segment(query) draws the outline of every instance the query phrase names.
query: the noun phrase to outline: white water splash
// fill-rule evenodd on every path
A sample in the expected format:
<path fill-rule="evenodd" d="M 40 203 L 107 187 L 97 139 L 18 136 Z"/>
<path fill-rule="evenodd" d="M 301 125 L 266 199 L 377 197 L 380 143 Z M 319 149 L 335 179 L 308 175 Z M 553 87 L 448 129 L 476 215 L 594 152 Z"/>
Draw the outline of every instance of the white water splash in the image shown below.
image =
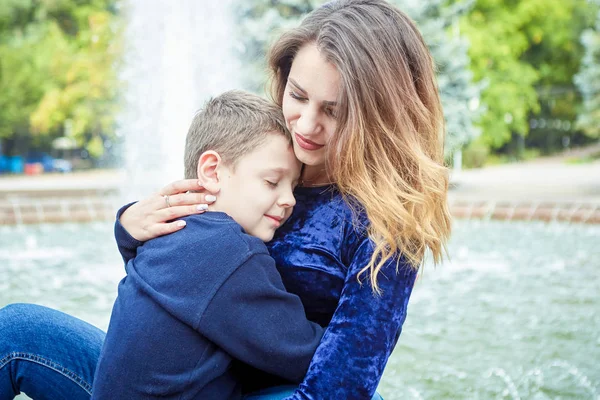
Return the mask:
<path fill-rule="evenodd" d="M 506 384 L 506 388 L 504 392 L 503 391 L 503 396 L 510 395 L 513 400 L 521 400 L 520 394 L 516 386 L 508 373 L 504 369 L 500 368 L 492 368 L 483 375 L 488 379 L 494 376 L 500 377 L 504 382 Z"/>
<path fill-rule="evenodd" d="M 549 368 L 559 368 L 566 371 L 568 374 L 577 379 L 577 383 L 579 387 L 586 389 L 590 394 L 592 399 L 596 400 L 600 399 L 600 394 L 596 385 L 593 384 L 586 375 L 581 372 L 578 368 L 563 360 L 556 360 L 549 364 Z"/>
<path fill-rule="evenodd" d="M 600 400 L 600 394 L 596 385 L 591 382 L 590 379 L 575 366 L 564 360 L 555 360 L 541 367 L 534 368 L 522 374 L 522 380 L 517 385 L 513 380 L 509 374 L 502 368 L 492 368 L 485 373 L 484 377 L 489 379 L 494 376 L 501 378 L 506 385 L 506 389 L 502 393 L 503 396 L 509 396 L 514 400 L 521 400 L 521 395 L 517 386 L 523 386 L 529 395 L 543 396 L 541 392 L 546 383 L 546 378 L 544 372 L 548 373 L 550 369 L 559 369 L 575 379 L 576 387 L 584 389 L 589 393 L 591 400 Z"/>
<path fill-rule="evenodd" d="M 127 42 L 125 64 L 121 77 L 127 84 L 123 90 L 126 109 L 119 121 L 119 134 L 126 137 L 126 158 L 127 178 L 124 193 L 128 199 L 141 198 L 159 189 L 170 181 L 183 178 L 183 152 L 187 130 L 193 115 L 209 97 L 217 95 L 226 90 L 239 88 L 239 62 L 232 56 L 235 43 L 235 25 L 230 11 L 232 0 L 179 0 L 172 2 L 161 0 L 130 0 L 126 3 L 128 19 L 125 37 Z"/>
<path fill-rule="evenodd" d="M 424 400 L 422 396 L 419 391 L 415 388 L 413 387 L 409 387 L 408 390 L 415 400 Z"/>

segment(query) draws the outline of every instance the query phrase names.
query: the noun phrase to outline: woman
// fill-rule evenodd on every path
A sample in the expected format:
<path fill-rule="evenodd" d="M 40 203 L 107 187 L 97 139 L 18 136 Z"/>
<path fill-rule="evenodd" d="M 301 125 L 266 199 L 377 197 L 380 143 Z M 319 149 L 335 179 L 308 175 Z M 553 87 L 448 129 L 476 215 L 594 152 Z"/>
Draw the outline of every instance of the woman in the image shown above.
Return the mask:
<path fill-rule="evenodd" d="M 286 122 L 293 136 L 295 154 L 304 165 L 301 183 L 295 193 L 297 204 L 293 214 L 269 245 L 287 289 L 302 298 L 308 318 L 328 327 L 304 380 L 293 394 L 296 399 L 368 399 L 374 394 L 388 358 L 399 336 L 417 271 L 427 250 L 439 261 L 450 232 L 450 221 L 446 200 L 448 177 L 443 161 L 443 116 L 434 76 L 433 62 L 421 35 L 408 17 L 383 0 L 341 0 L 328 3 L 309 14 L 299 27 L 284 34 L 271 48 L 269 62 L 273 77 L 273 98 L 282 108 Z M 180 181 L 166 187 L 160 193 L 132 206 L 122 214 L 116 229 L 126 229 L 132 236 L 131 247 L 120 249 L 126 258 L 144 241 L 182 228 L 174 219 L 192 213 L 205 198 L 203 194 L 185 192 L 199 189 L 194 181 Z M 101 338 L 78 337 L 86 334 L 85 323 L 71 318 L 59 318 L 57 331 L 73 333 L 43 342 L 70 340 L 72 345 L 87 351 L 101 346 Z M 29 325 L 52 320 L 51 311 L 38 309 L 24 314 L 39 313 Z M 88 359 L 86 367 L 61 366 L 71 373 L 75 368 L 94 368 L 94 350 L 78 357 Z M 263 386 L 276 385 L 276 380 L 256 374 L 252 380 Z M 87 386 L 91 384 L 91 370 L 73 374 Z M 33 388 L 39 383 L 25 373 L 19 373 Z M 274 389 L 274 398 L 284 397 L 287 391 Z M 8 378 L 0 373 L 0 391 Z"/>

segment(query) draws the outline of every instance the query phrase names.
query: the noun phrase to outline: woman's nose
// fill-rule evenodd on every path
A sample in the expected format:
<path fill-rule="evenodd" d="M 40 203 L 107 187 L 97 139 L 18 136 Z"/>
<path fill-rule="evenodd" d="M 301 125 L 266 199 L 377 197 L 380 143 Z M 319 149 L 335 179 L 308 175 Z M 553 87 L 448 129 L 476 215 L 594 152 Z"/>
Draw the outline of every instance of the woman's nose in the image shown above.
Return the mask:
<path fill-rule="evenodd" d="M 320 128 L 320 124 L 318 114 L 316 111 L 309 107 L 308 107 L 302 111 L 298 120 L 297 119 L 296 128 L 297 133 L 304 135 L 308 135 L 313 134 L 318 132 Z"/>

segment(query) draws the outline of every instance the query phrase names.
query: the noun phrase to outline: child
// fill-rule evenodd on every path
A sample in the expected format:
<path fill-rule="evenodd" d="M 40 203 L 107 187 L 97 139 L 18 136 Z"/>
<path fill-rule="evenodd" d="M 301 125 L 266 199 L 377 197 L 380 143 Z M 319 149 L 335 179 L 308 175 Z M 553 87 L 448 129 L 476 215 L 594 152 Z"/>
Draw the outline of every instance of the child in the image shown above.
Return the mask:
<path fill-rule="evenodd" d="M 230 91 L 208 102 L 204 110 L 195 116 L 188 133 L 185 151 L 185 173 L 187 178 L 197 177 L 208 191 L 220 194 L 207 213 L 186 217 L 187 228 L 149 241 L 138 249 L 137 256 L 126 264 L 127 275 L 120 283 L 107 334 L 95 375 L 92 399 L 235 399 L 242 398 L 235 367 L 237 360 L 293 382 L 302 381 L 323 332 L 320 325 L 307 321 L 300 298 L 287 292 L 263 241 L 271 240 L 275 231 L 289 216 L 295 203 L 292 191 L 299 177 L 300 167 L 291 146 L 291 138 L 278 108 L 260 97 L 239 91 Z"/>

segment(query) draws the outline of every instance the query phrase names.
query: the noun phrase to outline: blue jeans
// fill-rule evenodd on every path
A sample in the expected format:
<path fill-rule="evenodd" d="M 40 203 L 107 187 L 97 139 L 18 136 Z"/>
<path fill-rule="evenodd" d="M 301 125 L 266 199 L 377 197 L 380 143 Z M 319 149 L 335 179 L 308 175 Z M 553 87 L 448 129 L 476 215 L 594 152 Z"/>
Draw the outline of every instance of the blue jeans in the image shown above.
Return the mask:
<path fill-rule="evenodd" d="M 92 383 L 96 365 L 105 336 L 104 332 L 85 322 L 61 312 L 40 306 L 25 304 L 13 304 L 0 309 L 0 400 L 12 399 L 22 391 L 35 400 L 44 399 L 71 400 L 90 399 Z"/>
<path fill-rule="evenodd" d="M 46 307 L 30 304 L 13 304 L 0 309 L 0 400 L 12 399 L 21 392 L 36 400 L 90 400 L 93 378 L 105 335 L 103 331 L 85 322 L 67 314 Z M 246 396 L 244 400 L 278 400 L 293 394 L 295 386 L 283 386 L 266 389 Z M 372 400 L 382 400 L 381 396 L 376 393 Z"/>

